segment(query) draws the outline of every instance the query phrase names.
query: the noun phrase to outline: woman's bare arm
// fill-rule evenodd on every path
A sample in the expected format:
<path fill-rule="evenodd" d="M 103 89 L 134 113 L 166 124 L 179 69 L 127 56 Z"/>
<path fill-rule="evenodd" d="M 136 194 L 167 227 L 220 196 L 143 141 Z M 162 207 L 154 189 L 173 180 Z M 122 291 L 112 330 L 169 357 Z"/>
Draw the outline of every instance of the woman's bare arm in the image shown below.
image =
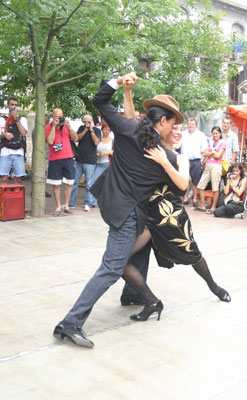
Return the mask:
<path fill-rule="evenodd" d="M 131 90 L 135 85 L 138 79 L 136 75 L 132 73 L 131 75 L 130 73 L 131 80 L 127 78 L 125 78 L 123 79 L 124 97 L 124 113 L 126 118 L 129 119 L 133 118 L 134 119 L 136 118 L 135 111 L 132 98 L 132 92 Z"/>
<path fill-rule="evenodd" d="M 132 99 L 131 88 L 124 88 L 124 114 L 127 119 L 135 118 L 135 111 Z"/>
<path fill-rule="evenodd" d="M 148 153 L 148 155 L 144 155 L 145 157 L 153 160 L 161 165 L 175 184 L 178 188 L 182 190 L 186 190 L 188 186 L 189 180 L 189 162 L 187 157 L 181 156 L 178 157 L 178 161 L 179 171 L 174 168 L 167 158 L 166 152 L 162 147 L 158 146 L 158 147 L 152 149 L 148 149 L 144 150 Z"/>
<path fill-rule="evenodd" d="M 246 189 L 246 178 L 243 178 L 240 186 L 241 187 L 231 186 L 234 193 L 236 193 L 239 197 L 243 194 Z"/>

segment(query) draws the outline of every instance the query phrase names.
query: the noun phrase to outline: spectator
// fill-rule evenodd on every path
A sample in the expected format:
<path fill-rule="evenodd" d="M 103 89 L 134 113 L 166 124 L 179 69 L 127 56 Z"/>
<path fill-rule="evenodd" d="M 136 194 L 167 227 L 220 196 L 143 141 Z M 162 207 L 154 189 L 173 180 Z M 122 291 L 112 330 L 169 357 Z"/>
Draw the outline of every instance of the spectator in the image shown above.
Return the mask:
<path fill-rule="evenodd" d="M 226 147 L 224 139 L 222 139 L 220 127 L 214 126 L 211 131 L 213 138 L 209 143 L 207 148 L 203 154 L 203 158 L 207 158 L 204 171 L 197 187 L 200 192 L 200 206 L 196 208 L 199 211 L 206 211 L 205 202 L 205 189 L 208 183 L 211 181 L 212 188 L 213 194 L 213 202 L 210 209 L 206 213 L 213 213 L 215 210 L 219 195 L 219 188 L 222 175 L 222 168 L 220 160 L 221 160 Z"/>
<path fill-rule="evenodd" d="M 231 129 L 231 122 L 230 118 L 224 118 L 222 124 L 222 136 L 226 143 L 226 148 L 224 153 L 222 159 L 228 163 L 228 167 L 233 164 L 234 164 L 236 160 L 237 154 L 239 152 L 239 148 L 238 137 Z M 226 182 L 226 177 L 225 179 L 225 184 Z"/>
<path fill-rule="evenodd" d="M 53 190 L 56 203 L 56 209 L 53 215 L 56 217 L 60 215 L 62 210 L 60 195 L 60 188 L 63 181 L 64 185 L 64 214 L 72 214 L 72 212 L 69 208 L 69 202 L 71 191 L 75 176 L 75 170 L 73 157 L 74 157 L 71 147 L 70 138 L 75 142 L 77 139 L 77 135 L 70 126 L 69 121 L 64 119 L 62 109 L 55 109 L 52 114 L 53 121 L 46 126 L 46 136 L 49 147 L 49 161 L 47 183 L 53 185 Z"/>
<path fill-rule="evenodd" d="M 110 163 L 113 153 L 113 140 L 110 135 L 111 130 L 109 126 L 105 123 L 102 127 L 102 135 L 101 140 L 98 145 L 97 148 L 97 156 L 98 158 L 94 177 L 94 181 L 109 167 Z"/>
<path fill-rule="evenodd" d="M 75 178 L 69 203 L 69 208 L 75 208 L 77 198 L 78 190 L 78 186 L 83 173 L 85 177 L 86 191 L 84 205 L 84 211 L 90 211 L 90 208 L 97 206 L 97 201 L 93 195 L 89 191 L 90 187 L 94 181 L 94 177 L 96 168 L 97 158 L 97 145 L 99 144 L 101 137 L 101 130 L 95 127 L 94 126 L 93 120 L 91 115 L 85 115 L 82 120 L 83 124 L 79 128 L 77 132 L 78 136 L 78 158 L 75 164 Z"/>
<path fill-rule="evenodd" d="M 26 175 L 25 170 L 24 156 L 24 152 L 26 147 L 26 136 L 28 129 L 27 125 L 27 121 L 25 117 L 19 116 L 18 109 L 18 100 L 14 97 L 10 97 L 7 102 L 7 104 L 9 111 L 9 115 L 6 119 L 3 117 L 0 118 L 1 135 L 0 136 L 1 141 L 0 166 L 1 184 L 7 184 L 10 171 L 13 170 L 13 176 L 14 184 L 20 184 L 22 176 Z"/>
<path fill-rule="evenodd" d="M 93 118 L 94 126 L 100 129 L 100 123 L 99 118 L 100 117 L 96 116 Z"/>
<path fill-rule="evenodd" d="M 105 118 L 101 117 L 101 126 L 99 127 L 101 130 L 101 138 L 102 136 L 102 128 L 104 125 L 108 125 L 104 119 Z M 111 130 L 109 135 L 114 141 L 114 134 Z"/>
<path fill-rule="evenodd" d="M 201 175 L 201 164 L 202 154 L 207 147 L 207 139 L 204 133 L 197 129 L 197 124 L 195 118 L 189 118 L 187 125 L 188 129 L 183 132 L 183 135 L 181 149 L 181 154 L 186 154 L 189 160 L 190 166 L 190 178 L 192 182 L 193 198 L 193 206 L 197 206 L 197 186 L 199 182 Z M 189 185 L 187 191 L 184 197 L 184 204 L 188 204 L 189 200 L 188 198 L 189 190 Z"/>
<path fill-rule="evenodd" d="M 227 183 L 224 189 L 224 193 L 228 198 L 227 202 L 225 198 L 225 204 L 217 208 L 214 212 L 215 217 L 222 218 L 233 218 L 237 214 L 242 214 L 244 211 L 244 198 L 246 187 L 246 179 L 244 176 L 244 172 L 242 164 L 234 164 L 230 166 L 228 176 Z M 229 197 L 226 195 L 230 195 Z"/>

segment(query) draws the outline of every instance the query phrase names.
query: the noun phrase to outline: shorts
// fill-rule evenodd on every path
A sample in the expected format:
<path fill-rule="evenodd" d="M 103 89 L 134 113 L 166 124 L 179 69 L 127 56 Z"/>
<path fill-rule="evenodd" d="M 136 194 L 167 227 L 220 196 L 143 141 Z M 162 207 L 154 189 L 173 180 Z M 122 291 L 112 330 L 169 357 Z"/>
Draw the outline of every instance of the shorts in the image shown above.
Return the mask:
<path fill-rule="evenodd" d="M 205 190 L 205 189 L 207 185 L 211 180 L 212 191 L 214 192 L 219 191 L 219 188 L 222 175 L 222 168 L 221 164 L 219 164 L 207 163 L 205 167 L 204 171 L 197 187 L 198 189 Z"/>
<path fill-rule="evenodd" d="M 47 180 L 48 185 L 49 184 L 56 185 L 60 185 L 63 183 L 62 182 L 69 185 L 73 185 L 75 177 L 75 166 L 73 158 L 67 158 L 65 159 L 60 159 L 52 161 L 49 161 Z"/>
<path fill-rule="evenodd" d="M 24 156 L 17 154 L 12 154 L 4 156 L 0 156 L 0 175 L 3 176 L 8 176 L 10 172 L 10 171 L 12 167 L 13 172 L 13 176 L 17 177 L 21 177 L 26 175 L 25 171 Z"/>
<path fill-rule="evenodd" d="M 201 160 L 199 159 L 195 159 L 193 160 L 189 160 L 190 166 L 190 171 L 189 171 L 192 183 L 195 185 L 196 185 L 199 183 L 201 176 Z"/>

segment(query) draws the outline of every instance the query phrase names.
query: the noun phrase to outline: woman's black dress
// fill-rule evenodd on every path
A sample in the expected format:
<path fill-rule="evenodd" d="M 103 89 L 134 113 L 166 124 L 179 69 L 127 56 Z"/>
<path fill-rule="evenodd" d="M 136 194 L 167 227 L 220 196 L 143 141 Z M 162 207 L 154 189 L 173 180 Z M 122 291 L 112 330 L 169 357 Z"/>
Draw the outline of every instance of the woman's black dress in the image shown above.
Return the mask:
<path fill-rule="evenodd" d="M 174 195 L 169 189 L 167 185 L 159 185 L 149 200 L 149 215 L 147 225 L 151 233 L 154 252 L 159 266 L 167 268 L 172 268 L 176 264 L 195 264 L 200 260 L 202 256 L 194 239 L 189 217 L 183 205 L 182 205 L 180 197 Z"/>

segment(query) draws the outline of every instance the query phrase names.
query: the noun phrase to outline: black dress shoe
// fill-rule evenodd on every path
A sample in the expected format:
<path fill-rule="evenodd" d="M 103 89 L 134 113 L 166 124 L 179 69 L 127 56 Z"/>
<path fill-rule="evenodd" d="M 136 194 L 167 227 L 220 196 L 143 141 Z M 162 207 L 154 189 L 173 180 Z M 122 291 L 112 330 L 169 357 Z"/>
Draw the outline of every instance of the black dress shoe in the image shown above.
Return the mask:
<path fill-rule="evenodd" d="M 58 339 L 63 339 L 66 337 L 72 341 L 74 343 L 79 346 L 81 346 L 91 348 L 94 346 L 94 343 L 85 337 L 82 333 L 80 328 L 75 325 L 72 324 L 65 321 L 61 321 L 55 328 L 53 333 L 54 334 L 52 335 Z"/>
<path fill-rule="evenodd" d="M 141 295 L 137 294 L 122 294 L 120 300 L 122 306 L 137 305 L 144 305 L 145 303 L 145 301 Z"/>

